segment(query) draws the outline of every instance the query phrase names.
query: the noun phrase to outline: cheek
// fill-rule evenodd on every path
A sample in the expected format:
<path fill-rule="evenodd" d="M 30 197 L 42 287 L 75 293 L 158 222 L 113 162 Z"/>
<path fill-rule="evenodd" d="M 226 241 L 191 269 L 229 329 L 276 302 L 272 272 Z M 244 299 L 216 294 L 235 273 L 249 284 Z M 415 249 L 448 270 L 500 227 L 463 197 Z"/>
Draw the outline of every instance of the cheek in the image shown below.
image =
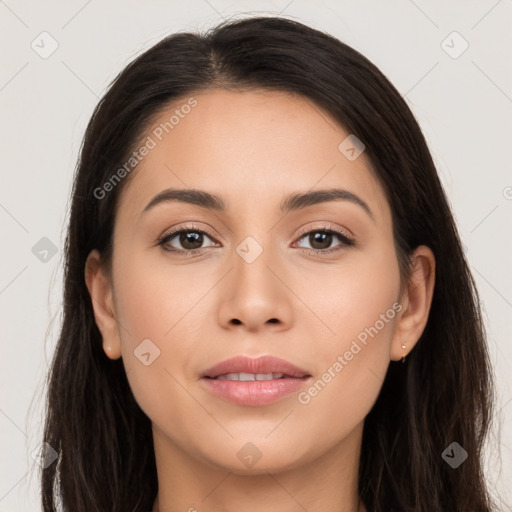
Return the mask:
<path fill-rule="evenodd" d="M 303 328 L 308 329 L 307 323 L 309 319 L 309 329 L 314 328 L 325 342 L 325 346 L 341 350 L 367 328 L 377 325 L 378 330 L 383 332 L 379 339 L 379 346 L 390 340 L 389 329 L 390 320 L 395 318 L 396 312 L 393 306 L 398 298 L 400 289 L 400 279 L 398 263 L 392 246 L 388 246 L 384 241 L 380 244 L 375 243 L 371 248 L 351 253 L 339 264 L 320 267 L 313 273 L 304 269 L 299 280 L 294 285 L 294 291 L 303 298 L 308 310 Z M 380 318 L 384 313 L 385 319 Z"/>
<path fill-rule="evenodd" d="M 156 254 L 161 249 L 153 248 L 154 253 L 133 253 L 130 258 L 119 258 L 117 262 L 116 277 L 116 305 L 118 309 L 119 320 L 126 329 L 123 334 L 125 339 L 130 345 L 139 343 L 146 338 L 154 339 L 157 344 L 162 344 L 178 329 L 182 320 L 187 321 L 190 315 L 194 315 L 193 308 L 205 292 L 205 283 L 194 282 L 194 275 L 170 264 L 166 264 L 164 256 Z"/>
<path fill-rule="evenodd" d="M 187 418 L 191 401 L 190 397 L 183 387 L 183 368 L 189 368 L 197 355 L 197 346 L 192 342 L 200 337 L 194 328 L 200 329 L 206 315 L 199 302 L 206 292 L 205 281 L 177 269 L 169 272 L 169 266 L 149 264 L 148 256 L 134 254 L 129 258 L 119 258 L 116 262 L 115 286 L 117 315 L 121 340 L 122 357 L 131 389 L 138 404 L 147 415 L 158 424 L 170 424 L 178 417 Z"/>
<path fill-rule="evenodd" d="M 304 420 L 301 424 L 302 434 L 304 438 L 313 438 L 322 432 L 321 444 L 326 447 L 330 446 L 349 435 L 364 419 L 371 409 L 379 394 L 390 362 L 389 351 L 395 325 L 396 311 L 388 301 L 384 295 L 380 304 L 376 299 L 374 304 L 360 303 L 363 313 L 354 308 L 341 313 L 336 327 L 337 336 L 334 341 L 325 341 L 316 347 L 316 372 L 310 386 L 297 395 L 298 407 Z"/>
<path fill-rule="evenodd" d="M 361 255 L 353 265 L 331 272 L 328 278 L 317 281 L 317 292 L 309 295 L 309 303 L 323 321 L 323 326 L 316 329 L 326 334 L 316 337 L 315 351 L 310 354 L 315 361 L 316 376 L 311 386 L 298 396 L 298 402 L 309 411 L 309 424 L 313 432 L 318 421 L 331 422 L 349 431 L 362 421 L 377 398 L 390 362 L 389 353 L 397 316 L 402 306 L 396 301 L 399 293 L 399 270 L 394 252 L 382 250 L 378 253 Z"/>

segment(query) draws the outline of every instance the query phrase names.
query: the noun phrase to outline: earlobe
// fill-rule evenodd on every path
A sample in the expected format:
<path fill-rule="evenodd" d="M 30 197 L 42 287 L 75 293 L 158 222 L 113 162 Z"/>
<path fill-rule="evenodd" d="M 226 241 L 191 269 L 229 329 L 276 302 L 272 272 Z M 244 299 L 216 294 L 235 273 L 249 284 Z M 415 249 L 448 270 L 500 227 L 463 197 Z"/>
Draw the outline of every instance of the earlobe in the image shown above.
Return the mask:
<path fill-rule="evenodd" d="M 85 279 L 91 300 L 96 324 L 102 335 L 103 341 L 103 348 L 107 356 L 111 359 L 118 359 L 121 355 L 121 348 L 118 325 L 113 300 L 113 295 L 110 279 L 105 274 L 101 264 L 101 255 L 95 248 L 88 256 L 85 266 Z"/>
<path fill-rule="evenodd" d="M 435 257 L 431 249 L 426 246 L 418 246 L 412 254 L 413 265 L 402 303 L 403 308 L 398 318 L 390 350 L 390 359 L 396 361 L 403 360 L 412 350 L 420 338 L 424 330 L 428 320 L 432 301 L 435 282 Z"/>

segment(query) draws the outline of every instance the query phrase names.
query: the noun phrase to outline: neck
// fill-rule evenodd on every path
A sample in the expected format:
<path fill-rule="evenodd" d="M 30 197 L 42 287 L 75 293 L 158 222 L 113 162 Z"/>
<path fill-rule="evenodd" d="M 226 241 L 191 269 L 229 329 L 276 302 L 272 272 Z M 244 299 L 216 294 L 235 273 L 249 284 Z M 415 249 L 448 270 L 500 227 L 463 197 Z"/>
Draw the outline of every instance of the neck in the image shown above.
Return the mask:
<path fill-rule="evenodd" d="M 158 494 L 155 500 L 152 512 L 200 512 L 204 510 L 220 510 L 227 512 L 243 510 L 247 512 L 318 512 L 326 510 L 340 512 L 367 512 L 358 497 L 358 474 L 362 429 L 362 423 L 341 442 L 314 460 L 295 461 L 288 469 L 265 468 L 263 464 L 256 464 L 251 474 L 239 474 L 228 468 L 214 466 L 212 462 L 185 452 L 153 425 L 153 434 L 158 480 Z"/>

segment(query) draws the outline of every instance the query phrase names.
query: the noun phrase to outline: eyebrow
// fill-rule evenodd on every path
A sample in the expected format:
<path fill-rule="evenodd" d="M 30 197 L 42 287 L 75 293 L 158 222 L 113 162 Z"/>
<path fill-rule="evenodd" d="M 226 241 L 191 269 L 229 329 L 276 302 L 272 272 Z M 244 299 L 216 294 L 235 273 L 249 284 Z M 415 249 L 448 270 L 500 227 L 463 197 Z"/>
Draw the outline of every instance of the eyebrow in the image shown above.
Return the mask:
<path fill-rule="evenodd" d="M 347 190 L 335 188 L 301 193 L 292 194 L 284 199 L 279 206 L 282 213 L 287 213 L 298 210 L 321 203 L 342 200 L 348 201 L 363 208 L 373 221 L 375 221 L 373 213 L 365 201 L 355 194 Z M 160 204 L 171 202 L 179 202 L 191 204 L 215 211 L 222 212 L 227 211 L 227 205 L 225 200 L 220 196 L 204 191 L 196 189 L 179 189 L 169 188 L 157 194 L 147 205 L 142 212 L 141 216 Z"/>

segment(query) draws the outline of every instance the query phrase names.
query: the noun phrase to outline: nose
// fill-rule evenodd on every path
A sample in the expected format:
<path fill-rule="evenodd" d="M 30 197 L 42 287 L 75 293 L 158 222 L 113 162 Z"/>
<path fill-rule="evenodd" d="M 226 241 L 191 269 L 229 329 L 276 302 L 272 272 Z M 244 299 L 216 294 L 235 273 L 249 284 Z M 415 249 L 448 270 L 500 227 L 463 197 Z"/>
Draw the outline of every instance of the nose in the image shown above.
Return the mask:
<path fill-rule="evenodd" d="M 293 294 L 287 286 L 285 272 L 277 259 L 275 251 L 265 249 L 254 260 L 245 257 L 243 249 L 233 254 L 233 267 L 221 284 L 220 301 L 218 312 L 219 323 L 225 328 L 231 329 L 235 328 L 251 332 L 266 330 L 277 332 L 289 329 L 292 321 L 292 304 Z"/>

